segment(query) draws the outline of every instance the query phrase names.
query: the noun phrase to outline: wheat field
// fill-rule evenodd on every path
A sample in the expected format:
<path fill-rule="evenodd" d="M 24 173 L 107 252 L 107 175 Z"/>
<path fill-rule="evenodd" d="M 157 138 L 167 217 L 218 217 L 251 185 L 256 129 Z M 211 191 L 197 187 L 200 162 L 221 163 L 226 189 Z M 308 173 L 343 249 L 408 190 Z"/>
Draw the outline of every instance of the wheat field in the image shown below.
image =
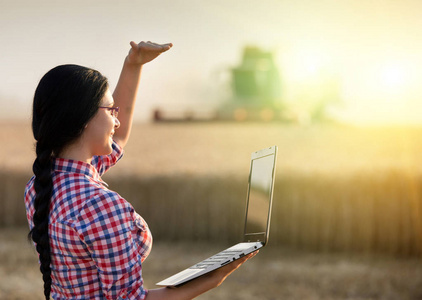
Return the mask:
<path fill-rule="evenodd" d="M 305 127 L 275 123 L 165 123 L 160 124 L 142 124 L 134 126 L 131 139 L 125 150 L 125 157 L 103 178 L 115 189 L 138 209 L 156 231 L 155 235 L 160 238 L 176 240 L 233 240 L 241 234 L 250 155 L 253 151 L 273 145 L 279 146 L 271 234 L 273 243 L 324 251 L 332 250 L 383 253 L 408 256 L 422 256 L 422 156 L 418 154 L 422 148 L 422 128 L 363 128 L 340 126 L 313 126 Z M 29 126 L 25 124 L 5 124 L 2 134 L 0 185 L 1 202 L 0 225 L 7 226 L 26 224 L 22 203 L 22 187 L 31 175 L 31 166 L 33 159 L 33 143 Z M 174 229 L 171 222 L 184 229 L 182 233 Z M 216 217 L 220 220 L 218 225 L 209 226 Z"/>

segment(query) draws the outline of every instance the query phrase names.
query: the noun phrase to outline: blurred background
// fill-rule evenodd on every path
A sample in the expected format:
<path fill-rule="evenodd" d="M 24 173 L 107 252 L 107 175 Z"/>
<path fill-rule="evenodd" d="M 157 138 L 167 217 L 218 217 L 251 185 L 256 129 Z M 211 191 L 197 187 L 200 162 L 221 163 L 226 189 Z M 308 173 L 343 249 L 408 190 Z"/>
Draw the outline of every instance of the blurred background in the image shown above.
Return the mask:
<path fill-rule="evenodd" d="M 147 221 L 155 238 L 154 248 L 144 267 L 145 284 L 150 288 L 157 282 L 236 241 L 242 235 L 250 152 L 273 145 L 279 146 L 270 242 L 253 261 L 244 266 L 245 272 L 236 273 L 221 287 L 199 298 L 208 299 L 422 299 L 422 159 L 420 153 L 422 146 L 422 87 L 419 82 L 422 74 L 421 2 L 416 0 L 296 1 L 192 1 L 53 1 L 1 0 L 0 5 L 0 130 L 0 168 L 0 299 L 42 299 L 42 281 L 33 247 L 25 239 L 28 230 L 23 202 L 24 185 L 32 175 L 34 148 L 30 127 L 32 97 L 39 80 L 50 69 L 60 64 L 73 63 L 95 68 L 108 77 L 112 88 L 116 83 L 131 40 L 175 44 L 172 49 L 144 68 L 132 135 L 123 160 L 104 178 L 110 186 L 128 200 Z"/>

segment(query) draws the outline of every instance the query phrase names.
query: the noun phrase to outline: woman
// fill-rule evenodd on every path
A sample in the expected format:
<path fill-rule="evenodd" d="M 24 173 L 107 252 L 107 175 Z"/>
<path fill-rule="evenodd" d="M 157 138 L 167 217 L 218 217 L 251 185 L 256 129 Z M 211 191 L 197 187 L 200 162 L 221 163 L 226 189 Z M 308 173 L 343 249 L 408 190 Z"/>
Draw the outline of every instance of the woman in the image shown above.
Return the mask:
<path fill-rule="evenodd" d="M 143 287 L 142 263 L 150 252 L 152 241 L 151 234 L 143 218 L 136 213 L 131 205 L 117 193 L 108 189 L 100 176 L 121 158 L 130 134 L 135 101 L 139 84 L 142 66 L 171 48 L 172 44 L 139 43 L 131 42 L 131 48 L 125 60 L 117 86 L 112 95 L 109 89 L 107 79 L 97 71 L 76 65 L 63 65 L 50 70 L 41 80 L 34 95 L 32 128 L 36 144 L 36 158 L 33 165 L 34 175 L 25 188 L 25 202 L 31 237 L 39 254 L 40 268 L 43 277 L 45 298 L 59 299 L 191 299 L 221 284 L 224 279 L 254 254 L 237 261 L 175 289 L 166 288 L 147 290 Z"/>

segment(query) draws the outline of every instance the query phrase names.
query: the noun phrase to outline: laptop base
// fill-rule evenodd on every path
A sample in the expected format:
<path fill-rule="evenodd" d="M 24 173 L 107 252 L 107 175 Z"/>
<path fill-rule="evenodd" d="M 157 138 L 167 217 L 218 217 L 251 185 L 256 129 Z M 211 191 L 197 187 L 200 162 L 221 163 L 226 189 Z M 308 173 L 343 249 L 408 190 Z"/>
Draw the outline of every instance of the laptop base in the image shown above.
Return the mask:
<path fill-rule="evenodd" d="M 208 273 L 222 267 L 255 251 L 263 247 L 265 245 L 261 242 L 248 242 L 237 244 L 206 259 L 156 284 L 158 286 L 172 287 L 176 287 L 184 284 L 192 280 Z"/>

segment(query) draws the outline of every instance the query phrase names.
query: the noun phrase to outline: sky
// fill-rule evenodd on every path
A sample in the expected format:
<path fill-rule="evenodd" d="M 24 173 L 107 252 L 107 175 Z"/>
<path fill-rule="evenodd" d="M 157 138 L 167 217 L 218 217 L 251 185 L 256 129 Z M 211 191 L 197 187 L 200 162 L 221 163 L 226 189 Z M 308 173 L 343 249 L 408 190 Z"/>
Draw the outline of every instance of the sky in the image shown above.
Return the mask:
<path fill-rule="evenodd" d="M 138 42 L 150 40 L 159 43 L 173 42 L 174 48 L 144 67 L 140 93 L 136 108 L 136 121 L 149 121 L 152 109 L 159 107 L 170 109 L 190 107 L 213 107 L 230 97 L 230 69 L 240 64 L 243 48 L 248 45 L 255 45 L 274 53 L 282 78 L 282 100 L 301 111 L 304 99 L 318 98 L 330 80 L 337 83 L 340 101 L 332 106 L 330 113 L 337 118 L 346 122 L 361 124 L 422 124 L 422 86 L 420 82 L 422 75 L 422 19 L 420 15 L 422 0 L 343 0 L 298 0 L 294 1 L 270 0 L 161 0 L 79 1 L 0 0 L 0 119 L 29 120 L 33 94 L 40 78 L 49 70 L 59 64 L 72 63 L 95 68 L 109 78 L 111 89 L 115 86 L 131 40 Z"/>

